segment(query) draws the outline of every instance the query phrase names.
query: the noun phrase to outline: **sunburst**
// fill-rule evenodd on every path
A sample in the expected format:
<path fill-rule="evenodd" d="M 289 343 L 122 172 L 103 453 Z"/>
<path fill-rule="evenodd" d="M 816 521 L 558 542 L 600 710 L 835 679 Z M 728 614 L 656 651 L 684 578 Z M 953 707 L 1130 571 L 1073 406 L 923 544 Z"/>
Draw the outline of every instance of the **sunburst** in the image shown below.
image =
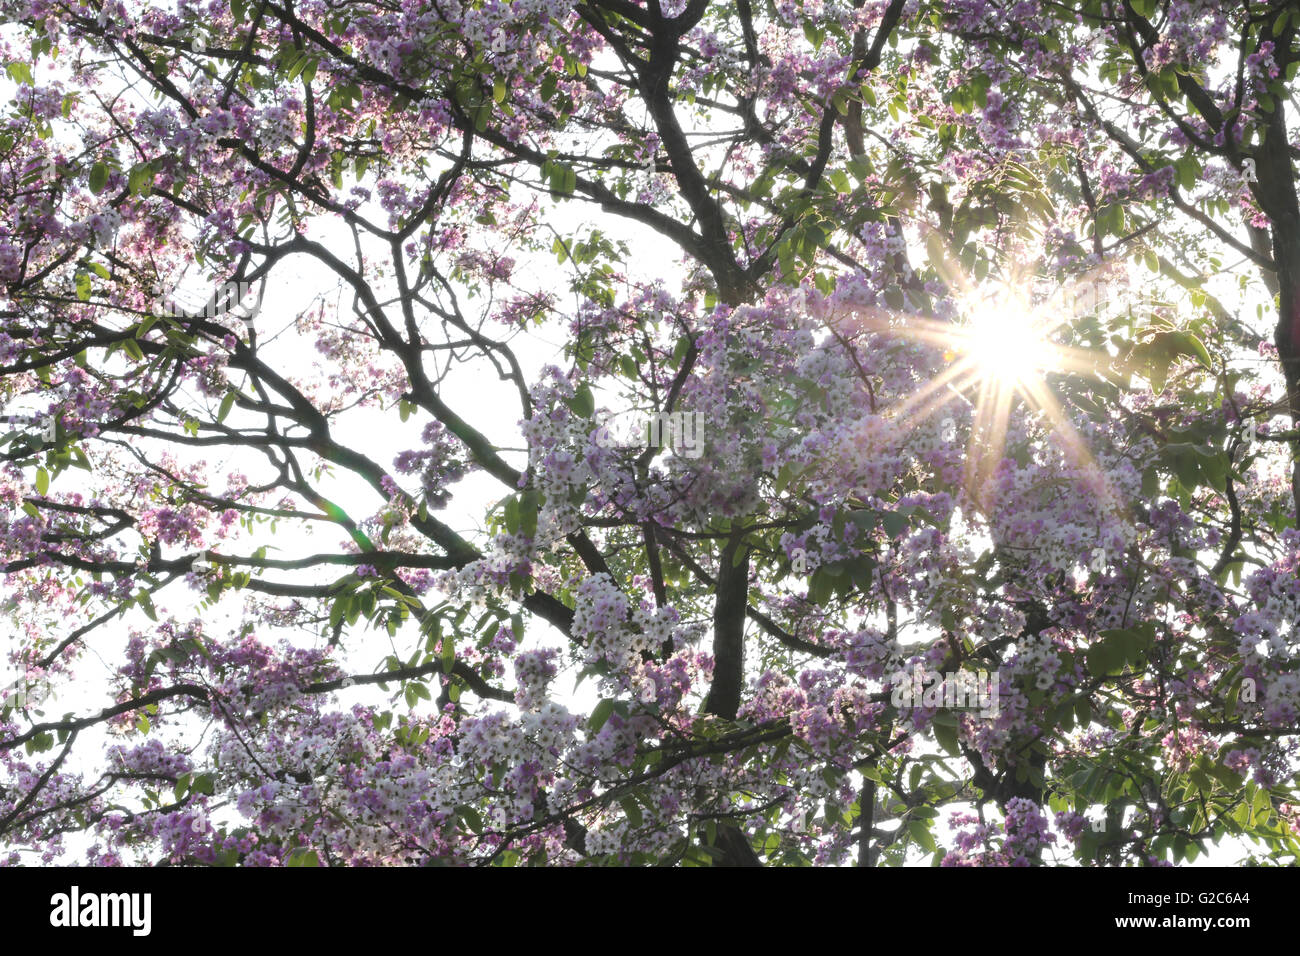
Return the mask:
<path fill-rule="evenodd" d="M 1025 292 L 1027 281 L 986 282 L 977 286 L 962 276 L 949 286 L 959 289 L 955 320 L 943 321 L 910 314 L 895 313 L 861 322 L 862 327 L 930 345 L 942 351 L 947 366 L 891 410 L 892 416 L 907 424 L 920 424 L 960 399 L 974 408 L 967 454 L 965 483 L 971 498 L 985 510 L 989 504 L 982 491 L 1005 451 L 1008 430 L 1014 408 L 1020 403 L 1041 416 L 1071 461 L 1101 479 L 1084 442 L 1069 421 L 1048 383 L 1048 375 L 1069 374 L 1100 378 L 1100 369 L 1110 362 L 1110 354 L 1060 344 L 1055 339 L 1074 316 L 1078 290 L 1091 279 L 1087 276 L 1058 288 L 1055 295 L 1035 304 Z"/>

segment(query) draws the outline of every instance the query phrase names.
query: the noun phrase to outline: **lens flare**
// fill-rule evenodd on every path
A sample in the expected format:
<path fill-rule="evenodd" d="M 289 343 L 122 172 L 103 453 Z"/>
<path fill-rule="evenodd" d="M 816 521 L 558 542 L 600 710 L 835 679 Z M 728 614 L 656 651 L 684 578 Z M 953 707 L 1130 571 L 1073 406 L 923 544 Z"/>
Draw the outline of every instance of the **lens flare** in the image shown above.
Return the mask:
<path fill-rule="evenodd" d="M 1052 340 L 1075 314 L 1067 307 L 1074 296 L 1070 288 L 1061 289 L 1050 301 L 1034 303 L 1023 293 L 1028 284 L 1012 281 L 974 284 L 958 274 L 949 285 L 960 290 L 954 321 L 945 321 L 919 315 L 873 310 L 873 315 L 856 314 L 856 324 L 861 328 L 926 344 L 941 350 L 947 365 L 889 412 L 895 419 L 916 424 L 935 417 L 945 418 L 952 402 L 964 402 L 971 409 L 965 483 L 974 500 L 987 507 L 983 491 L 1003 455 L 1013 408 L 1022 404 L 1039 417 L 1072 458 L 1094 469 L 1085 443 L 1070 424 L 1047 379 L 1050 374 L 1067 374 L 1098 377 L 1111 358 L 1106 354 L 1065 346 Z"/>
<path fill-rule="evenodd" d="M 966 354 L 979 372 L 1008 384 L 1017 385 L 1026 383 L 1052 369 L 1057 357 L 1049 340 L 1047 324 L 1025 302 L 1009 297 L 1001 301 L 977 301 L 967 314 L 965 324 L 958 329 L 955 345 Z"/>

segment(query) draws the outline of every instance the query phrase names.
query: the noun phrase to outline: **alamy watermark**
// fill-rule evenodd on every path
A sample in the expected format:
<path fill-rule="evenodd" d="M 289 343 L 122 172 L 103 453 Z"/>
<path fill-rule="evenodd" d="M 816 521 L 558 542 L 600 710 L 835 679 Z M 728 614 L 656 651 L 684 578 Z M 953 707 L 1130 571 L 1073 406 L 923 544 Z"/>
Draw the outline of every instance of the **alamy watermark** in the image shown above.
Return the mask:
<path fill-rule="evenodd" d="M 50 414 L 40 415 L 0 415 L 0 424 L 27 426 L 34 426 L 40 429 L 40 435 L 43 442 L 47 443 L 55 441 L 57 430 L 57 420 L 55 416 Z"/>
<path fill-rule="evenodd" d="M 98 892 L 82 893 L 77 885 L 72 885 L 69 893 L 58 893 L 51 896 L 50 926 L 68 928 L 89 927 L 127 927 L 136 937 L 148 936 L 151 931 L 151 894 L 147 892 L 120 893 Z"/>
<path fill-rule="evenodd" d="M 262 287 L 260 283 L 228 281 L 218 286 L 206 289 L 183 289 L 178 286 L 165 297 L 155 301 L 152 310 L 155 315 L 166 315 L 176 318 L 213 318 L 234 314 L 251 328 L 256 317 L 260 312 L 262 300 Z"/>
<path fill-rule="evenodd" d="M 52 694 L 52 684 L 42 677 L 22 677 L 0 689 L 0 708 L 11 708 L 24 709 L 37 706 Z"/>
<path fill-rule="evenodd" d="M 625 421 L 620 425 L 613 413 L 607 412 L 597 416 L 597 429 L 594 435 L 595 442 L 602 448 L 625 447 L 669 447 L 675 454 L 692 459 L 698 459 L 703 454 L 704 413 L 697 412 L 662 412 L 647 417 L 630 414 L 624 416 Z"/>
<path fill-rule="evenodd" d="M 938 672 L 917 664 L 910 673 L 905 670 L 896 671 L 890 678 L 892 688 L 891 703 L 897 708 L 962 709 L 978 710 L 981 717 L 992 718 L 999 714 L 1000 675 L 998 671 L 970 671 Z"/>

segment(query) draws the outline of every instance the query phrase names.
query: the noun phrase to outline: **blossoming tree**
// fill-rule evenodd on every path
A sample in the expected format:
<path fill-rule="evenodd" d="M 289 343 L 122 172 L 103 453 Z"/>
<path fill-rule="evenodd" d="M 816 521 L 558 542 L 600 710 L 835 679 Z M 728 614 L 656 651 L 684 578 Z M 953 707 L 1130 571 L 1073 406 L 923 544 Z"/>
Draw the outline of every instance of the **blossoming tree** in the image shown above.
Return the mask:
<path fill-rule="evenodd" d="M 8 418 L 0 508 L 11 685 L 0 702 L 0 837 L 9 859 L 228 865 L 471 864 L 1182 863 L 1207 850 L 1295 863 L 1300 579 L 1295 425 L 1300 415 L 1300 222 L 1292 93 L 1300 15 L 1287 5 L 1166 0 L 780 0 L 443 0 L 439 2 L 0 0 L 12 107 L 0 126 L 0 363 Z M 465 378 L 509 402 L 505 428 Z M 173 290 L 198 275 L 207 291 L 187 303 Z M 641 248 L 674 249 L 649 277 Z"/>

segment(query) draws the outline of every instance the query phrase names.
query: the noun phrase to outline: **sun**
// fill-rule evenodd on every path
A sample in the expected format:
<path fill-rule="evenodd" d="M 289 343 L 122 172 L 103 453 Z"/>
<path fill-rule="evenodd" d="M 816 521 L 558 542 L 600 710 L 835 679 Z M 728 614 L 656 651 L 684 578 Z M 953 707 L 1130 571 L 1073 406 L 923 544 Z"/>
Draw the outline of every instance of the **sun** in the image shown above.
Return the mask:
<path fill-rule="evenodd" d="M 1051 322 L 1020 297 L 1005 290 L 997 296 L 982 296 L 967 304 L 963 322 L 954 330 L 951 350 L 965 355 L 977 378 L 993 378 L 1008 387 L 1025 387 L 1059 364 L 1061 356 L 1050 340 Z"/>
<path fill-rule="evenodd" d="M 1090 456 L 1048 381 L 1056 375 L 1095 376 L 1107 356 L 1054 342 L 1069 322 L 1068 291 L 1045 302 L 1031 302 L 1025 293 L 1028 284 L 1014 281 L 976 284 L 961 280 L 954 316 L 944 319 L 896 312 L 886 317 L 866 317 L 862 327 L 932 346 L 940 350 L 944 365 L 887 413 L 913 425 L 932 419 L 956 421 L 951 410 L 954 402 L 969 408 L 965 484 L 973 499 L 983 506 L 984 490 L 1004 453 L 1012 418 L 1018 405 L 1037 417 L 1073 459 L 1090 467 Z"/>

